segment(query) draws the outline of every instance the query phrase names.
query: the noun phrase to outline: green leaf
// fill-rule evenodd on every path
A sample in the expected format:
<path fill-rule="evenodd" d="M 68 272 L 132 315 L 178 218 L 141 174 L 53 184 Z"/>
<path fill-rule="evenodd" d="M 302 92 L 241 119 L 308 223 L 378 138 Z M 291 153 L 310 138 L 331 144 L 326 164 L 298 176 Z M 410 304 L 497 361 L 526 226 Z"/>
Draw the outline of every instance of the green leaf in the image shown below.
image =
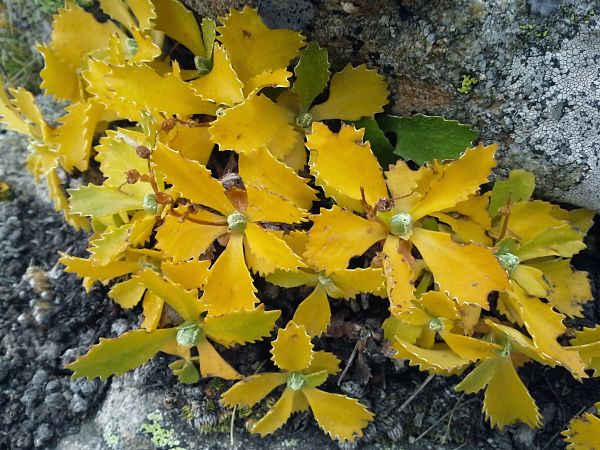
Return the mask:
<path fill-rule="evenodd" d="M 216 22 L 210 18 L 206 17 L 202 19 L 201 25 L 203 42 L 205 47 L 207 59 L 212 57 L 213 50 L 213 46 L 216 38 Z"/>
<path fill-rule="evenodd" d="M 418 114 L 411 117 L 387 116 L 380 117 L 378 122 L 382 131 L 387 134 L 392 132 L 396 137 L 396 142 L 394 153 L 406 160 L 411 160 L 420 165 L 435 160 L 441 161 L 458 159 L 464 151 L 472 146 L 472 142 L 477 138 L 478 133 L 472 129 L 470 125 L 461 124 L 454 120 L 447 120 L 442 117 Z"/>
<path fill-rule="evenodd" d="M 281 311 L 277 310 L 269 311 L 264 311 L 264 305 L 261 305 L 255 309 L 247 311 L 243 310 L 237 311 L 217 317 L 209 316 L 205 318 L 205 322 L 204 329 L 207 336 L 212 340 L 226 346 L 254 342 L 268 336 L 271 332 L 274 326 L 275 321 L 279 318 Z"/>
<path fill-rule="evenodd" d="M 491 217 L 496 216 L 501 208 L 505 206 L 510 196 L 511 203 L 514 203 L 528 200 L 531 196 L 535 187 L 535 177 L 533 173 L 523 169 L 517 169 L 510 172 L 508 179 L 496 181 L 492 189 L 489 210 Z"/>
<path fill-rule="evenodd" d="M 200 379 L 200 375 L 196 367 L 193 362 L 182 359 L 175 361 L 169 365 L 174 375 L 178 377 L 179 382 L 186 384 L 192 384 L 198 382 Z"/>
<path fill-rule="evenodd" d="M 300 51 L 300 56 L 299 61 L 294 70 L 296 77 L 292 91 L 298 95 L 300 108 L 300 113 L 306 113 L 314 99 L 326 88 L 330 75 L 327 49 L 322 49 L 316 42 L 311 42 L 307 47 Z"/>
<path fill-rule="evenodd" d="M 117 338 L 109 339 L 100 338 L 99 344 L 92 347 L 87 353 L 65 367 L 73 371 L 72 379 L 83 377 L 90 378 L 98 377 L 102 380 L 106 380 L 111 375 L 121 375 L 128 371 L 138 367 L 148 361 L 170 341 L 175 339 L 177 331 L 176 327 L 166 329 L 160 329 L 150 332 L 143 330 L 136 330 L 127 332 Z"/>
<path fill-rule="evenodd" d="M 71 212 L 77 214 L 94 217 L 102 217 L 130 210 L 137 210 L 142 208 L 144 202 L 140 198 L 125 193 L 114 187 L 106 186 L 89 185 L 83 187 L 67 190 L 70 196 L 69 200 Z"/>
<path fill-rule="evenodd" d="M 378 160 L 382 168 L 386 171 L 389 164 L 394 164 L 400 158 L 394 152 L 394 148 L 389 141 L 375 119 L 371 118 L 364 118 L 353 122 L 357 128 L 365 128 L 364 140 L 369 142 L 371 146 L 371 150 Z"/>

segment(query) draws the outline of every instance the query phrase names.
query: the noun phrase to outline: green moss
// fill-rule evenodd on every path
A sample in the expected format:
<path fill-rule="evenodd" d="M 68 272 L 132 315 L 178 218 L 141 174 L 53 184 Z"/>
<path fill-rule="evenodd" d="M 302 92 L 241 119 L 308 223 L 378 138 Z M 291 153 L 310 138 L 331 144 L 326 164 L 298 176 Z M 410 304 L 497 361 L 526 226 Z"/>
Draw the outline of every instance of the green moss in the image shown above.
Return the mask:
<path fill-rule="evenodd" d="M 150 422 L 143 423 L 140 428 L 140 431 L 149 435 L 152 442 L 157 448 L 166 448 L 170 450 L 186 450 L 179 446 L 181 442 L 175 436 L 175 432 L 162 426 L 160 422 L 164 419 L 160 411 L 156 411 L 147 415 L 147 418 Z"/>
<path fill-rule="evenodd" d="M 463 76 L 460 87 L 456 88 L 459 93 L 466 94 L 470 93 L 475 85 L 479 83 L 479 78 L 475 76 L 469 75 L 463 75 Z"/>
<path fill-rule="evenodd" d="M 120 446 L 120 439 L 119 435 L 114 432 L 112 428 L 113 427 L 108 426 L 104 431 L 103 434 L 103 438 L 108 448 L 112 450 L 116 450 L 121 447 Z"/>

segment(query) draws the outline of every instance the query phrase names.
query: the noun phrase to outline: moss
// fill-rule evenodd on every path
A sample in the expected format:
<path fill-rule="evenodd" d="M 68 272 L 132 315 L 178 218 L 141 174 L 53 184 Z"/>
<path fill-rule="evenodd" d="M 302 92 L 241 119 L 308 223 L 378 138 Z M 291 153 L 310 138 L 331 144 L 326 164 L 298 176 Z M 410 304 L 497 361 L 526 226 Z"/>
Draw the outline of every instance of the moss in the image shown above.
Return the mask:
<path fill-rule="evenodd" d="M 108 448 L 112 450 L 116 450 L 121 447 L 120 446 L 120 439 L 119 435 L 114 432 L 113 428 L 109 426 L 104 430 L 103 434 L 103 438 Z"/>
<path fill-rule="evenodd" d="M 143 423 L 140 428 L 141 432 L 149 435 L 152 442 L 157 448 L 166 448 L 170 450 L 185 450 L 180 445 L 180 441 L 175 436 L 175 432 L 171 429 L 163 427 L 160 422 L 163 420 L 163 415 L 160 411 L 156 411 L 147 415 L 147 418 L 150 422 Z"/>
<path fill-rule="evenodd" d="M 470 93 L 475 85 L 480 81 L 478 77 L 471 75 L 463 75 L 460 87 L 456 88 L 459 93 L 466 94 Z"/>

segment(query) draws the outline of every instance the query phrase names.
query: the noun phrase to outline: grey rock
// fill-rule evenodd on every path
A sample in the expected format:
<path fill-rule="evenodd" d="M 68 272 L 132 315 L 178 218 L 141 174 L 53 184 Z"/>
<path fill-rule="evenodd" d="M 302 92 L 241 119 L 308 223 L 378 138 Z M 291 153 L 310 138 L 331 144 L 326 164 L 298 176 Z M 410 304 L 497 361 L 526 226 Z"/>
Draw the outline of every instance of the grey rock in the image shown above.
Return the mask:
<path fill-rule="evenodd" d="M 34 443 L 35 447 L 42 447 L 47 442 L 53 438 L 54 434 L 53 430 L 48 423 L 43 423 L 35 430 L 34 435 Z"/>

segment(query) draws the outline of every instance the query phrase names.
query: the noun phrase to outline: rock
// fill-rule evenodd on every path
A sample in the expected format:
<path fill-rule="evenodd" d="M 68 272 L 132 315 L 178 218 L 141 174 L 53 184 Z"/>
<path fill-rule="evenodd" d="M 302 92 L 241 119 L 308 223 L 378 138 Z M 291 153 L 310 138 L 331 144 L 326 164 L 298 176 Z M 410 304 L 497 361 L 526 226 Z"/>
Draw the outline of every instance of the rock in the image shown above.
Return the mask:
<path fill-rule="evenodd" d="M 433 2 L 422 0 L 380 0 L 376 6 L 366 0 L 343 2 L 332 0 L 314 2 L 314 10 L 304 6 L 305 1 L 276 2 L 261 0 L 242 2 L 238 0 L 183 0 L 200 15 L 221 16 L 230 8 L 250 3 L 257 7 L 266 22 L 272 25 L 302 27 L 304 34 L 328 48 L 333 68 L 338 70 L 348 63 L 365 63 L 377 68 L 387 76 L 391 92 L 389 112 L 400 114 L 421 113 L 439 115 L 473 124 L 481 134 L 481 141 L 500 143 L 498 175 L 505 175 L 509 169 L 523 167 L 534 172 L 538 180 L 536 196 L 550 200 L 568 203 L 600 211 L 600 129 L 597 125 L 600 119 L 600 25 L 593 8 L 595 2 L 568 2 L 559 8 L 561 2 L 553 0 L 530 0 L 526 2 L 484 2 L 480 0 L 448 0 Z M 466 94 L 457 92 L 464 74 L 476 78 L 480 81 Z M 283 11 L 290 15 L 287 20 L 280 19 Z"/>

